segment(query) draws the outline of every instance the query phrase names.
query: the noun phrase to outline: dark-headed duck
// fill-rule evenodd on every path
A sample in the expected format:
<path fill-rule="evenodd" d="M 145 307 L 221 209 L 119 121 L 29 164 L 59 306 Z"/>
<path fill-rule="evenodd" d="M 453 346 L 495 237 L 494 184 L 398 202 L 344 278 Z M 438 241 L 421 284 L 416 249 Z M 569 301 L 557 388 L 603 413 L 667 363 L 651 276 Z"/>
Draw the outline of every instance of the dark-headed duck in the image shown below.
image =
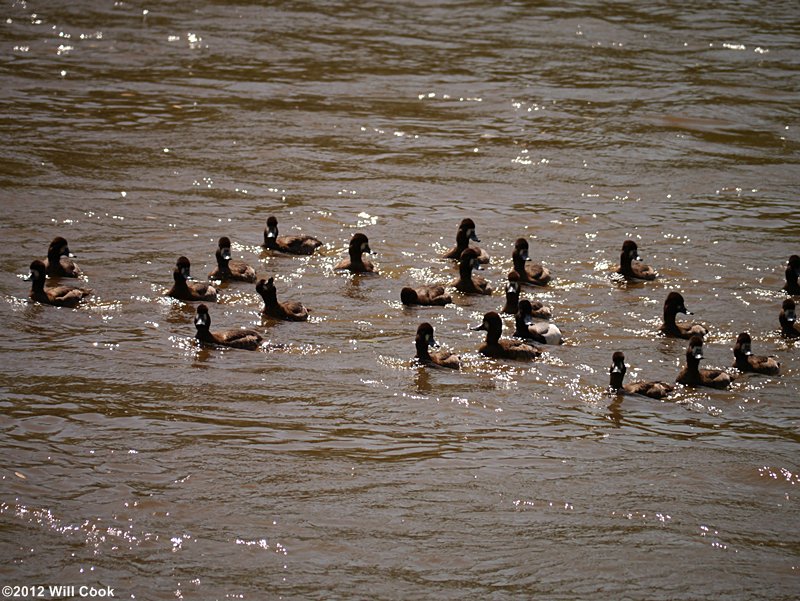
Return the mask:
<path fill-rule="evenodd" d="M 735 361 L 733 366 L 743 372 L 751 372 L 769 375 L 777 375 L 780 371 L 780 364 L 774 357 L 758 356 L 753 354 L 751 348 L 751 338 L 748 333 L 742 332 L 738 336 L 733 350 Z"/>
<path fill-rule="evenodd" d="M 210 330 L 211 320 L 207 305 L 201 303 L 197 308 L 194 322 L 196 327 L 196 338 L 202 342 L 212 344 L 247 350 L 256 350 L 261 344 L 263 339 L 260 333 L 251 329 L 235 329 L 212 332 Z"/>
<path fill-rule="evenodd" d="M 786 283 L 783 288 L 788 294 L 796 296 L 800 295 L 800 283 L 798 279 L 800 276 L 800 256 L 796 255 L 792 255 L 788 260 L 785 273 Z"/>
<path fill-rule="evenodd" d="M 529 256 L 529 244 L 525 238 L 518 238 L 515 242 L 512 254 L 513 269 L 511 273 L 516 273 L 520 282 L 533 285 L 544 286 L 551 280 L 551 275 L 548 269 L 539 264 L 526 264 L 531 260 Z"/>
<path fill-rule="evenodd" d="M 498 313 L 492 311 L 485 314 L 483 321 L 479 326 L 471 328 L 475 330 L 483 330 L 487 332 L 485 341 L 478 349 L 480 353 L 488 357 L 505 359 L 528 360 L 533 360 L 541 356 L 542 350 L 535 346 L 519 340 L 511 339 L 501 339 L 503 323 Z"/>
<path fill-rule="evenodd" d="M 505 292 L 505 303 L 501 311 L 502 313 L 512 315 L 517 315 L 520 292 L 519 276 L 514 271 L 508 274 L 508 281 Z"/>
<path fill-rule="evenodd" d="M 415 288 L 409 287 L 402 287 L 400 295 L 401 301 L 404 305 L 411 306 L 415 305 L 436 306 L 443 306 L 452 302 L 451 296 L 446 294 L 444 286 L 434 285 L 422 285 Z"/>
<path fill-rule="evenodd" d="M 730 386 L 732 379 L 729 373 L 722 370 L 710 369 L 699 369 L 699 361 L 703 358 L 703 337 L 698 335 L 693 335 L 689 340 L 689 344 L 686 353 L 686 366 L 678 374 L 676 381 L 681 384 L 691 386 L 702 386 L 722 389 Z"/>
<path fill-rule="evenodd" d="M 779 323 L 780 323 L 783 336 L 790 338 L 796 338 L 800 337 L 800 330 L 796 321 L 796 305 L 793 299 L 785 299 L 782 305 L 782 309 L 779 316 Z"/>
<path fill-rule="evenodd" d="M 488 283 L 483 277 L 471 274 L 473 269 L 481 269 L 478 259 L 479 252 L 472 248 L 468 248 L 462 252 L 459 264 L 459 278 L 450 284 L 463 293 L 489 295 L 492 293 L 492 289 Z"/>
<path fill-rule="evenodd" d="M 348 258 L 341 261 L 333 268 L 337 270 L 348 270 L 353 273 L 375 273 L 375 266 L 367 259 L 363 259 L 362 254 L 365 253 L 372 254 L 367 236 L 362 233 L 355 233 L 351 239 L 348 248 Z"/>
<path fill-rule="evenodd" d="M 227 237 L 221 237 L 218 242 L 218 247 L 215 253 L 217 263 L 217 267 L 209 275 L 209 279 L 222 280 L 232 280 L 248 282 L 256 282 L 256 273 L 255 269 L 243 261 L 231 259 L 231 240 Z"/>
<path fill-rule="evenodd" d="M 416 352 L 416 359 L 422 364 L 457 369 L 461 366 L 459 357 L 449 351 L 443 350 L 430 352 L 429 347 L 437 346 L 434 337 L 434 330 L 431 324 L 426 322 L 419 325 L 417 331 L 415 340 Z"/>
<path fill-rule="evenodd" d="M 620 259 L 620 265 L 616 272 L 628 279 L 653 280 L 656 278 L 656 273 L 652 267 L 641 262 L 641 259 L 638 253 L 638 247 L 636 242 L 632 240 L 626 240 L 623 244 Z"/>
<path fill-rule="evenodd" d="M 274 278 L 270 277 L 267 281 L 260 279 L 256 286 L 256 290 L 260 295 L 264 301 L 264 306 L 262 313 L 272 318 L 291 321 L 304 321 L 308 320 L 309 312 L 299 301 L 290 301 L 278 302 L 277 297 L 276 288 L 274 284 Z"/>
<path fill-rule="evenodd" d="M 35 260 L 30 265 L 30 273 L 24 279 L 32 282 L 30 297 L 33 301 L 56 306 L 73 307 L 77 306 L 80 301 L 91 293 L 91 289 L 63 286 L 45 287 L 46 273 L 46 267 L 43 261 Z"/>
<path fill-rule="evenodd" d="M 313 236 L 300 234 L 280 236 L 278 234 L 278 224 L 277 220 L 274 216 L 270 216 L 267 221 L 267 227 L 264 231 L 264 239 L 263 248 L 296 255 L 311 255 L 318 247 L 322 246 L 322 242 Z"/>
<path fill-rule="evenodd" d="M 679 313 L 690 315 L 694 314 L 686 309 L 684 299 L 680 293 L 674 291 L 669 293 L 664 303 L 663 310 L 663 323 L 660 330 L 665 336 L 688 339 L 694 335 L 705 336 L 708 332 L 707 328 L 699 324 L 685 324 L 676 322 L 676 315 Z"/>
<path fill-rule="evenodd" d="M 465 218 L 460 223 L 457 230 L 456 245 L 442 256 L 446 258 L 459 260 L 464 250 L 468 248 L 470 240 L 480 242 L 475 230 L 476 226 L 473 220 L 469 218 Z M 474 248 L 478 254 L 477 256 L 480 263 L 488 263 L 490 259 L 487 253 L 479 247 L 475 246 L 471 248 Z"/>
<path fill-rule="evenodd" d="M 610 387 L 613 392 L 621 393 L 640 394 L 651 398 L 658 399 L 664 398 L 674 390 L 673 385 L 658 381 L 638 381 L 626 384 L 623 383 L 627 368 L 625 364 L 625 358 L 622 352 L 618 351 L 613 353 L 612 360 L 612 365 L 610 369 Z"/>
<path fill-rule="evenodd" d="M 542 344 L 558 345 L 563 343 L 562 335 L 560 330 L 555 324 L 545 321 L 537 322 L 533 322 L 533 311 L 531 302 L 527 299 L 523 299 L 519 301 L 519 305 L 515 320 L 515 328 L 514 336 L 519 338 L 530 339 Z"/>
<path fill-rule="evenodd" d="M 215 302 L 217 299 L 217 293 L 214 287 L 207 283 L 193 281 L 190 275 L 190 260 L 184 256 L 180 256 L 177 261 L 175 269 L 173 271 L 173 278 L 174 282 L 172 288 L 168 291 L 167 295 L 179 300 L 190 301 L 210 301 Z"/>
<path fill-rule="evenodd" d="M 47 257 L 44 263 L 46 267 L 46 275 L 53 277 L 70 277 L 75 278 L 79 277 L 82 273 L 80 269 L 71 259 L 76 257 L 71 252 L 68 245 L 67 240 L 60 236 L 53 239 L 48 248 Z"/>

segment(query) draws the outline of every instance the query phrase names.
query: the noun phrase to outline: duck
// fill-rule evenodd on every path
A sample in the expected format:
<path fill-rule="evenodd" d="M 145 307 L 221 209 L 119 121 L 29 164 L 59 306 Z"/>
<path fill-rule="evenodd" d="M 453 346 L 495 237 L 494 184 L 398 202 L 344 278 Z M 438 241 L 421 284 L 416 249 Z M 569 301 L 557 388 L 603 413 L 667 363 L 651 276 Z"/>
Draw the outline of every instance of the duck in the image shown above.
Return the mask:
<path fill-rule="evenodd" d="M 743 372 L 750 372 L 768 375 L 777 375 L 780 371 L 780 364 L 774 357 L 758 356 L 753 354 L 751 348 L 751 338 L 748 333 L 743 332 L 738 335 L 733 350 L 735 361 L 733 366 Z"/>
<path fill-rule="evenodd" d="M 546 268 L 539 264 L 526 265 L 526 262 L 531 261 L 528 254 L 529 248 L 529 244 L 525 238 L 518 238 L 515 242 L 512 254 L 513 269 L 511 273 L 517 274 L 519 281 L 522 283 L 540 286 L 546 285 L 551 279 L 550 271 Z"/>
<path fill-rule="evenodd" d="M 419 325 L 415 338 L 416 354 L 417 361 L 423 365 L 443 367 L 454 369 L 459 369 L 461 364 L 460 359 L 456 354 L 446 350 L 441 350 L 431 353 L 428 347 L 435 347 L 437 344 L 434 338 L 434 331 L 433 326 L 426 322 Z"/>
<path fill-rule="evenodd" d="M 298 301 L 290 301 L 278 302 L 277 297 L 276 288 L 274 284 L 274 278 L 270 277 L 268 280 L 260 279 L 256 286 L 256 290 L 264 301 L 263 314 L 276 319 L 291 321 L 307 321 L 309 317 L 309 310 Z"/>
<path fill-rule="evenodd" d="M 298 234 L 283 236 L 278 236 L 278 222 L 276 217 L 270 216 L 267 220 L 267 226 L 264 232 L 264 239 L 263 248 L 277 251 L 289 254 L 302 255 L 310 255 L 314 253 L 316 249 L 324 244 L 320 240 L 310 235 Z"/>
<path fill-rule="evenodd" d="M 783 288 L 788 294 L 795 296 L 800 295 L 800 282 L 797 280 L 800 276 L 800 256 L 796 255 L 792 255 L 788 260 L 785 272 L 786 283 Z"/>
<path fill-rule="evenodd" d="M 190 261 L 186 256 L 181 256 L 177 260 L 175 269 L 173 271 L 173 278 L 174 282 L 172 288 L 168 291 L 167 295 L 178 300 L 189 301 L 206 301 L 215 302 L 217 299 L 217 292 L 215 287 L 207 283 L 193 281 L 190 275 Z"/>
<path fill-rule="evenodd" d="M 501 311 L 502 313 L 510 315 L 516 315 L 519 305 L 520 291 L 519 276 L 514 272 L 508 273 L 508 283 L 506 284 L 505 295 L 505 303 Z"/>
<path fill-rule="evenodd" d="M 536 359 L 541 356 L 542 350 L 534 345 L 520 340 L 501 338 L 503 323 L 499 314 L 493 311 L 485 314 L 482 322 L 479 326 L 470 328 L 475 331 L 482 330 L 487 332 L 485 341 L 478 349 L 480 353 L 488 357 L 502 359 L 509 359 L 529 361 Z"/>
<path fill-rule="evenodd" d="M 545 321 L 537 322 L 533 322 L 533 314 L 532 303 L 527 299 L 521 299 L 519 303 L 518 311 L 516 315 L 514 336 L 520 338 L 527 339 L 531 339 L 541 344 L 559 345 L 563 343 L 562 334 L 560 330 L 555 324 Z"/>
<path fill-rule="evenodd" d="M 679 313 L 690 315 L 694 314 L 686 309 L 684 299 L 680 293 L 674 291 L 669 293 L 664 303 L 663 310 L 663 323 L 659 331 L 669 337 L 674 337 L 688 339 L 694 335 L 705 336 L 708 332 L 707 328 L 697 323 L 690 324 L 676 323 L 676 315 Z"/>
<path fill-rule="evenodd" d="M 796 305 L 793 299 L 787 299 L 783 301 L 782 310 L 779 316 L 779 322 L 781 326 L 782 333 L 784 337 L 792 338 L 796 338 L 800 337 L 800 330 L 796 321 L 796 312 L 795 314 Z"/>
<path fill-rule="evenodd" d="M 415 288 L 409 287 L 402 287 L 400 294 L 401 302 L 407 306 L 419 305 L 430 306 L 443 306 L 452 302 L 452 297 L 445 292 L 445 287 L 438 285 L 422 285 Z"/>
<path fill-rule="evenodd" d="M 662 399 L 674 391 L 674 386 L 660 381 L 639 381 L 623 384 L 623 381 L 627 370 L 624 353 L 620 351 L 615 351 L 612 356 L 612 364 L 610 370 L 610 389 L 615 392 L 619 393 L 640 394 L 655 399 Z"/>
<path fill-rule="evenodd" d="M 209 274 L 209 279 L 220 280 L 232 280 L 248 282 L 256 282 L 256 272 L 254 268 L 243 261 L 231 259 L 231 242 L 228 237 L 224 236 L 218 240 L 218 247 L 215 253 L 217 263 L 217 267 Z"/>
<path fill-rule="evenodd" d="M 479 254 L 477 250 L 473 248 L 468 248 L 462 252 L 459 264 L 459 278 L 451 282 L 451 285 L 461 292 L 471 294 L 491 295 L 492 289 L 488 282 L 483 277 L 471 274 L 473 269 L 481 269 L 480 264 L 478 260 Z"/>
<path fill-rule="evenodd" d="M 347 270 L 353 273 L 376 273 L 374 265 L 367 259 L 362 258 L 363 253 L 372 254 L 367 236 L 362 233 L 355 233 L 351 239 L 348 248 L 348 258 L 341 261 L 333 268 L 336 270 Z"/>
<path fill-rule="evenodd" d="M 636 242 L 630 239 L 623 242 L 620 260 L 620 265 L 616 272 L 627 279 L 652 280 L 656 279 L 656 272 L 652 267 L 641 262 L 641 258 L 638 254 L 638 246 Z"/>
<path fill-rule="evenodd" d="M 712 369 L 699 369 L 699 363 L 703 356 L 703 337 L 699 335 L 693 335 L 689 340 L 689 344 L 686 353 L 686 366 L 678 374 L 676 381 L 681 384 L 691 386 L 699 386 L 710 387 L 720 389 L 728 388 L 732 381 L 731 375 L 722 370 Z"/>
<path fill-rule="evenodd" d="M 71 259 L 77 257 L 70 250 L 66 239 L 59 236 L 53 239 L 48 248 L 47 254 L 47 258 L 44 262 L 46 269 L 46 275 L 53 277 L 64 277 L 77 278 L 83 273 L 80 269 Z"/>
<path fill-rule="evenodd" d="M 456 245 L 442 256 L 442 257 L 459 260 L 463 251 L 469 247 L 469 241 L 472 240 L 480 243 L 480 239 L 476 236 L 476 227 L 474 221 L 469 218 L 464 218 L 459 224 L 456 237 Z M 483 264 L 489 263 L 490 259 L 489 255 L 481 247 L 472 246 L 478 253 L 478 261 Z"/>
<path fill-rule="evenodd" d="M 75 308 L 82 299 L 91 294 L 91 290 L 84 288 L 63 286 L 45 287 L 46 275 L 46 266 L 44 262 L 40 260 L 35 260 L 29 265 L 30 272 L 24 279 L 32 282 L 31 290 L 29 296 L 33 301 L 50 305 Z"/>
<path fill-rule="evenodd" d="M 204 343 L 213 344 L 234 348 L 248 350 L 255 350 L 261 345 L 263 338 L 259 332 L 251 329 L 235 329 L 212 332 L 210 331 L 211 319 L 207 305 L 203 303 L 197 306 L 194 322 L 196 327 L 196 339 Z"/>

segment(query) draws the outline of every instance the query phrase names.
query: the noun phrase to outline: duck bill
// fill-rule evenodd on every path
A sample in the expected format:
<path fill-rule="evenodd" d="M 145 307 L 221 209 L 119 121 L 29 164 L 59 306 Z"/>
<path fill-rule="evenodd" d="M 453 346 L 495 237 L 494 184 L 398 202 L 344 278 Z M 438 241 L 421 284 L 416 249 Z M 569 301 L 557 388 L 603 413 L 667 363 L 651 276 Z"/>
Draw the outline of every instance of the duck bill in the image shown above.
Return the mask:
<path fill-rule="evenodd" d="M 221 250 L 221 254 L 222 258 L 226 260 L 230 260 L 231 258 L 231 253 L 229 248 L 224 248 L 222 249 Z"/>
<path fill-rule="evenodd" d="M 480 240 L 477 236 L 475 230 L 470 230 L 469 233 L 468 238 L 476 242 L 480 242 Z"/>

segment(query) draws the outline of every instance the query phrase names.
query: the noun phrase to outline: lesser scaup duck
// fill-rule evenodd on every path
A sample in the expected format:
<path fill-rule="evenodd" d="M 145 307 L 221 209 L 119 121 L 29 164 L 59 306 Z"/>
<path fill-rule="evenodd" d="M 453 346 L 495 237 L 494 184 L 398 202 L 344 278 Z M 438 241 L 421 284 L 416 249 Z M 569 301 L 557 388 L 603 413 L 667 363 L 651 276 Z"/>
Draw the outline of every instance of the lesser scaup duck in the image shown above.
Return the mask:
<path fill-rule="evenodd" d="M 515 242 L 512 254 L 513 269 L 511 273 L 516 273 L 521 283 L 542 286 L 546 285 L 551 279 L 551 275 L 548 269 L 539 264 L 533 264 L 527 265 L 526 263 L 531 260 L 529 256 L 529 244 L 525 238 L 518 238 Z"/>
<path fill-rule="evenodd" d="M 256 350 L 261 344 L 263 339 L 260 333 L 251 329 L 235 329 L 212 332 L 210 330 L 211 320 L 207 306 L 201 303 L 197 308 L 194 322 L 196 327 L 196 338 L 200 341 L 206 343 L 248 350 Z"/>
<path fill-rule="evenodd" d="M 35 260 L 30 265 L 30 274 L 23 279 L 32 282 L 31 290 L 29 296 L 33 301 L 56 306 L 71 307 L 77 306 L 80 301 L 91 293 L 91 289 L 63 286 L 45 287 L 46 273 L 46 267 L 43 261 Z"/>
<path fill-rule="evenodd" d="M 434 329 L 430 323 L 425 322 L 419 325 L 415 338 L 416 354 L 416 359 L 422 364 L 457 369 L 460 367 L 460 360 L 458 356 L 446 350 L 436 351 L 432 353 L 429 351 L 429 347 L 437 346 L 434 337 Z"/>
<path fill-rule="evenodd" d="M 658 381 L 640 381 L 624 384 L 623 382 L 627 369 L 625 362 L 625 358 L 622 352 L 618 351 L 613 353 L 612 358 L 612 365 L 610 369 L 610 386 L 611 390 L 620 393 L 640 394 L 655 399 L 661 399 L 671 393 L 674 389 L 673 385 Z"/>
<path fill-rule="evenodd" d="M 792 255 L 788 260 L 785 273 L 786 283 L 783 288 L 789 295 L 800 295 L 800 282 L 797 281 L 800 276 L 800 256 L 796 255 Z"/>
<path fill-rule="evenodd" d="M 686 361 L 687 365 L 680 371 L 676 379 L 678 383 L 690 386 L 702 386 L 722 389 L 730 386 L 732 379 L 729 373 L 722 370 L 710 369 L 699 369 L 699 363 L 703 356 L 703 337 L 698 335 L 694 335 L 690 338 L 686 354 Z"/>
<path fill-rule="evenodd" d="M 626 240 L 623 244 L 620 259 L 620 265 L 616 272 L 628 279 L 653 280 L 656 278 L 656 272 L 652 267 L 641 262 L 641 259 L 638 253 L 638 246 L 636 242 L 632 240 Z"/>
<path fill-rule="evenodd" d="M 215 302 L 217 299 L 217 291 L 213 286 L 207 283 L 193 281 L 190 275 L 190 261 L 186 256 L 181 256 L 177 260 L 175 269 L 173 271 L 173 278 L 174 282 L 172 288 L 168 291 L 167 295 L 178 300 L 191 301 L 210 301 Z"/>
<path fill-rule="evenodd" d="M 787 299 L 783 302 L 781 312 L 779 316 L 779 320 L 783 336 L 790 338 L 795 338 L 800 337 L 800 330 L 796 321 L 796 305 L 793 299 Z"/>
<path fill-rule="evenodd" d="M 533 322 L 533 314 L 532 303 L 527 299 L 521 299 L 519 303 L 518 311 L 516 315 L 515 324 L 516 328 L 514 334 L 515 337 L 526 339 L 531 339 L 542 344 L 559 345 L 563 343 L 562 335 L 560 329 L 554 324 L 546 321 L 538 322 Z"/>
<path fill-rule="evenodd" d="M 748 333 L 743 332 L 738 335 L 733 351 L 735 359 L 734 366 L 742 372 L 751 372 L 769 375 L 777 375 L 780 371 L 780 364 L 774 357 L 758 356 L 753 354 L 751 348 L 751 338 Z"/>
<path fill-rule="evenodd" d="M 278 319 L 292 321 L 306 321 L 309 317 L 309 311 L 298 301 L 290 301 L 278 302 L 277 297 L 276 288 L 274 284 L 274 278 L 270 277 L 267 281 L 260 279 L 256 286 L 256 290 L 260 295 L 264 301 L 264 306 L 262 313 L 273 318 Z"/>
<path fill-rule="evenodd" d="M 415 288 L 409 287 L 402 287 L 400 295 L 401 301 L 404 305 L 411 306 L 415 305 L 436 306 L 443 306 L 452 302 L 452 297 L 446 293 L 444 286 L 434 285 L 422 285 Z"/>
<path fill-rule="evenodd" d="M 348 270 L 353 273 L 376 273 L 374 265 L 367 259 L 363 259 L 362 254 L 365 253 L 372 254 L 367 236 L 362 233 L 356 233 L 351 239 L 348 248 L 348 258 L 341 261 L 333 268 L 337 270 Z"/>
<path fill-rule="evenodd" d="M 663 323 L 660 330 L 665 336 L 688 339 L 694 335 L 705 336 L 708 332 L 707 328 L 699 324 L 685 324 L 676 322 L 676 315 L 679 313 L 690 315 L 694 314 L 686 309 L 684 299 L 680 293 L 674 291 L 669 293 L 664 303 L 663 310 Z"/>
<path fill-rule="evenodd" d="M 480 353 L 488 357 L 522 360 L 533 360 L 541 356 L 542 350 L 535 346 L 519 340 L 511 339 L 501 339 L 503 323 L 499 314 L 493 311 L 485 314 L 483 321 L 479 326 L 471 328 L 474 330 L 483 330 L 487 332 L 485 341 L 478 349 Z"/>
<path fill-rule="evenodd" d="M 229 238 L 224 236 L 219 239 L 218 243 L 218 247 L 215 253 L 217 263 L 217 267 L 209 274 L 209 278 L 217 280 L 232 280 L 248 282 L 256 282 L 256 273 L 255 269 L 243 261 L 231 259 L 231 242 Z"/>
<path fill-rule="evenodd" d="M 457 230 L 456 245 L 442 256 L 446 258 L 459 260 L 464 250 L 468 249 L 470 240 L 480 242 L 475 230 L 476 226 L 473 220 L 469 218 L 465 218 L 460 223 Z M 478 254 L 477 256 L 480 263 L 488 263 L 490 259 L 487 253 L 479 247 L 475 246 L 471 248 L 474 248 Z"/>
<path fill-rule="evenodd" d="M 322 242 L 316 238 L 309 235 L 299 234 L 280 236 L 278 234 L 278 223 L 276 217 L 270 216 L 267 221 L 267 227 L 264 231 L 264 248 L 290 254 L 303 255 L 311 255 L 318 247 L 322 246 Z"/>
<path fill-rule="evenodd" d="M 80 269 L 71 259 L 76 257 L 71 252 L 66 239 L 60 236 L 53 239 L 48 248 L 47 254 L 47 258 L 44 263 L 46 267 L 46 275 L 53 277 L 68 277 L 75 278 L 79 277 L 82 273 Z"/>
<path fill-rule="evenodd" d="M 473 269 L 481 269 L 478 259 L 479 254 L 478 251 L 472 248 L 468 248 L 462 252 L 459 264 L 459 278 L 450 284 L 463 293 L 489 295 L 492 293 L 492 288 L 483 277 L 471 274 Z"/>
<path fill-rule="evenodd" d="M 505 303 L 501 311 L 502 313 L 512 315 L 517 315 L 520 292 L 519 276 L 513 272 L 508 274 L 508 282 L 505 291 Z"/>

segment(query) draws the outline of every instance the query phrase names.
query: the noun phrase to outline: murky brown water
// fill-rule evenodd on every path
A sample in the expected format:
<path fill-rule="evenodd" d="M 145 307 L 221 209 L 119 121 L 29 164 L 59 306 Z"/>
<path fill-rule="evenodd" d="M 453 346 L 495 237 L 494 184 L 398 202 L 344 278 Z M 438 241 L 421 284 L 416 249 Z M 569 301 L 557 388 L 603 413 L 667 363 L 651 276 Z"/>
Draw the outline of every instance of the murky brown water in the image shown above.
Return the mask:
<path fill-rule="evenodd" d="M 3 207 L 1 424 L 0 585 L 112 586 L 118 599 L 189 599 L 795 599 L 800 569 L 798 485 L 798 346 L 778 336 L 785 259 L 800 252 L 798 129 L 800 11 L 796 3 L 668 3 L 334 2 L 236 3 L 202 0 L 195 2 L 4 2 L 0 14 L 0 199 Z M 628 377 L 673 380 L 683 364 L 685 342 L 657 336 L 662 304 L 669 290 L 681 290 L 696 318 L 712 326 L 705 351 L 707 365 L 730 366 L 736 333 L 750 331 L 756 351 L 782 360 L 782 376 L 743 378 L 728 391 L 680 389 L 665 402 L 606 394 L 611 352 L 623 349 L 630 366 Z M 216 240 L 225 234 L 234 240 L 233 253 L 277 281 L 280 299 L 301 299 L 314 313 L 310 323 L 277 323 L 264 319 L 252 284 L 224 284 L 211 312 L 214 329 L 244 325 L 261 330 L 273 346 L 258 352 L 201 348 L 194 341 L 194 305 L 165 299 L 176 257 L 188 255 L 197 278 L 213 269 Z M 533 258 L 552 268 L 554 283 L 532 294 L 551 305 L 567 341 L 534 364 L 487 360 L 477 354 L 482 314 L 500 308 L 513 240 L 527 236 Z M 470 215 L 492 260 L 483 273 L 497 290 L 492 297 L 462 296 L 445 308 L 402 308 L 401 286 L 451 281 L 456 270 L 438 256 L 454 242 L 456 225 Z M 66 237 L 95 294 L 76 311 L 29 304 L 23 275 L 56 234 Z M 439 342 L 463 355 L 461 372 L 412 367 L 414 332 L 421 321 L 433 322 Z M 303 230 L 326 242 L 313 257 L 274 256 L 259 249 L 268 215 L 278 215 L 282 234 Z M 621 285 L 608 278 L 629 236 L 662 276 L 655 282 Z M 367 233 L 381 275 L 355 278 L 332 270 L 355 231 Z"/>

